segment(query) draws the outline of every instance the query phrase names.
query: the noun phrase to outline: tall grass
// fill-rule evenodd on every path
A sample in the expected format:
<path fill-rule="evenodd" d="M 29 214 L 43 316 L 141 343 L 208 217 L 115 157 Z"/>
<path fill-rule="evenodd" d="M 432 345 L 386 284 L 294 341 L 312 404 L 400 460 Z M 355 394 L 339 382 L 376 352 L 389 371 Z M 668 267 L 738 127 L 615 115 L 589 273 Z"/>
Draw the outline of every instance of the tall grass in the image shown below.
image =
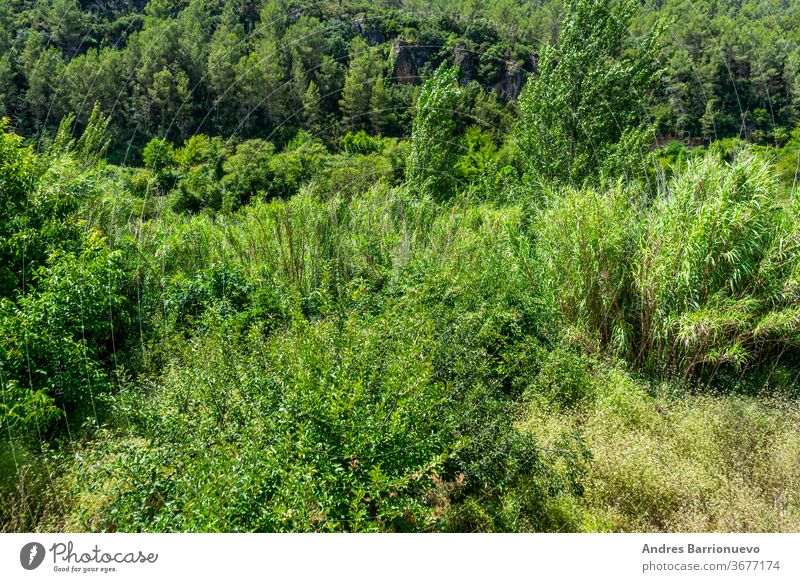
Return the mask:
<path fill-rule="evenodd" d="M 796 354 L 800 328 L 797 273 L 800 262 L 800 227 L 796 206 L 787 208 L 778 204 L 779 183 L 767 163 L 745 152 L 729 165 L 713 155 L 689 163 L 653 200 L 647 200 L 622 185 L 603 193 L 586 190 L 555 194 L 539 222 L 539 248 L 563 318 L 585 341 L 611 349 L 642 369 L 659 374 L 690 379 L 713 376 L 722 366 L 744 372 L 747 368 Z"/>

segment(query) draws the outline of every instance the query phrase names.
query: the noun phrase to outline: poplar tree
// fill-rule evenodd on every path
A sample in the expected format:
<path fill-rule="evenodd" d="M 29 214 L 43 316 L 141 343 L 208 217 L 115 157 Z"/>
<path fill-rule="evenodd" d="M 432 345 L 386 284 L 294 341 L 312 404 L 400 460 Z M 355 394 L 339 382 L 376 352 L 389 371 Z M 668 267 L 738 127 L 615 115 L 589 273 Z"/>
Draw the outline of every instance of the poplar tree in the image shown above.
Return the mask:
<path fill-rule="evenodd" d="M 454 167 L 457 156 L 457 145 L 455 135 L 456 125 L 452 116 L 460 97 L 461 89 L 458 85 L 458 69 L 443 64 L 423 86 L 417 104 L 417 113 L 413 124 L 411 150 L 407 165 L 408 180 L 422 192 L 430 194 L 437 198 L 447 198 L 454 192 L 455 182 Z"/>
<path fill-rule="evenodd" d="M 658 38 L 663 27 L 660 23 L 642 40 L 631 39 L 629 28 L 639 4 L 638 0 L 567 0 L 564 24 L 559 46 L 547 46 L 541 57 L 539 74 L 530 78 L 520 99 L 521 120 L 518 141 L 523 164 L 529 175 L 544 182 L 559 181 L 578 183 L 608 173 L 628 170 L 635 166 L 650 146 L 652 131 L 646 120 L 647 103 L 659 71 L 657 63 Z"/>

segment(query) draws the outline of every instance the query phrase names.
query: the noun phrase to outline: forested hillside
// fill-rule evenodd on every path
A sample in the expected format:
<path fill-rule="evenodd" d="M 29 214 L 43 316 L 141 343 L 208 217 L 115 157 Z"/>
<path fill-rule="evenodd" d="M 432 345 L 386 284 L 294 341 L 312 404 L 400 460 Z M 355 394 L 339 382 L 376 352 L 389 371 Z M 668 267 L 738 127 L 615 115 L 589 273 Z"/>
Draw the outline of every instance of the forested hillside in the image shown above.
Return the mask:
<path fill-rule="evenodd" d="M 785 0 L 322 1 L 262 0 L 9 0 L 0 8 L 0 531 L 797 531 L 800 527 L 800 233 L 800 2 Z"/>
<path fill-rule="evenodd" d="M 96 101 L 112 118 L 114 159 L 138 161 L 141 148 L 154 136 L 180 142 L 194 134 L 265 138 L 284 144 L 301 128 L 329 142 L 345 132 L 363 129 L 390 137 L 409 136 L 416 87 L 444 61 L 457 66 L 465 90 L 457 106 L 463 126 L 476 118 L 501 135 L 513 120 L 516 100 L 528 77 L 537 73 L 543 45 L 558 42 L 564 10 L 561 0 L 471 2 L 462 0 L 423 2 L 394 0 L 360 1 L 160 0 L 11 0 L 0 6 L 0 114 L 10 115 L 25 136 L 55 131 L 62 117 L 72 113 L 85 125 Z M 631 32 L 641 36 L 661 18 L 670 23 L 664 34 L 663 71 L 654 90 L 657 100 L 645 105 L 662 138 L 677 138 L 699 143 L 733 136 L 758 143 L 784 145 L 800 109 L 800 58 L 797 3 L 785 0 L 644 0 L 634 19 Z"/>

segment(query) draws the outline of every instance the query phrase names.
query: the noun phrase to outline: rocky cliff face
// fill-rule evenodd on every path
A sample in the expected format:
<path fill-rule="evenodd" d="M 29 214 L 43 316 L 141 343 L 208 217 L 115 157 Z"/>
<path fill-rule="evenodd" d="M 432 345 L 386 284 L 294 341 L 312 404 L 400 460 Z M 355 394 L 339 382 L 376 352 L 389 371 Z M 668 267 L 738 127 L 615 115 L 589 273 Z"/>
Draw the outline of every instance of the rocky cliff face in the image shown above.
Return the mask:
<path fill-rule="evenodd" d="M 432 56 L 427 48 L 412 44 L 401 38 L 396 38 L 392 44 L 392 55 L 394 63 L 393 75 L 399 83 L 408 84 L 415 84 L 419 82 L 419 71 Z M 523 62 L 509 59 L 505 63 L 499 80 L 490 86 L 494 89 L 499 98 L 506 101 L 515 101 L 519 96 L 529 74 L 536 74 L 538 67 L 538 55 L 533 53 Z M 479 71 L 480 67 L 480 57 L 471 50 L 464 44 L 458 44 L 452 50 L 452 62 L 461 72 L 460 78 L 462 83 L 467 84 L 474 79 L 481 82 Z"/>
<path fill-rule="evenodd" d="M 410 84 L 418 83 L 418 72 L 428 59 L 429 53 L 427 48 L 410 44 L 406 40 L 398 38 L 394 40 L 392 47 L 392 52 L 394 63 L 394 68 L 393 75 L 399 83 Z"/>
<path fill-rule="evenodd" d="M 472 52 L 463 45 L 458 45 L 453 50 L 453 58 L 454 64 L 461 72 L 461 78 L 463 83 L 467 83 L 472 80 L 474 75 L 475 61 Z"/>
<path fill-rule="evenodd" d="M 516 61 L 507 61 L 505 74 L 501 80 L 495 84 L 494 88 L 499 98 L 508 101 L 512 101 L 517 99 L 524 85 L 526 77 L 525 71 L 522 65 Z"/>
<path fill-rule="evenodd" d="M 386 42 L 388 39 L 387 35 L 381 30 L 377 29 L 369 24 L 363 15 L 360 15 L 354 18 L 353 22 L 357 29 L 360 36 L 364 38 L 371 47 Z"/>

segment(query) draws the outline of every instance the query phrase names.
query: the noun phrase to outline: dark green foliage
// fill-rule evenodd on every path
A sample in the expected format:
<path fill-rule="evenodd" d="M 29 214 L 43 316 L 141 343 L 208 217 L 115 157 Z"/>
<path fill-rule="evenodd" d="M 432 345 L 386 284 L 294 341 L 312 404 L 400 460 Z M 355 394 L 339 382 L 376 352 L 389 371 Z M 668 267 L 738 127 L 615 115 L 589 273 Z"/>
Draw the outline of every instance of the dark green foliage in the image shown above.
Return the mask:
<path fill-rule="evenodd" d="M 197 132 L 241 138 L 267 138 L 283 146 L 299 127 L 332 142 L 344 130 L 366 129 L 394 137 L 409 136 L 413 86 L 445 61 L 459 68 L 465 85 L 474 87 L 464 110 L 465 119 L 481 119 L 496 129 L 510 121 L 506 105 L 513 105 L 526 78 L 544 72 L 549 58 L 543 48 L 572 33 L 564 18 L 577 3 L 543 2 L 491 2 L 478 4 L 455 0 L 437 3 L 434 9 L 419 2 L 366 3 L 356 0 L 311 5 L 305 2 L 229 3 L 185 2 L 157 6 L 152 2 L 105 3 L 95 7 L 71 0 L 5 3 L 0 19 L 0 113 L 15 116 L 15 125 L 25 132 L 54 133 L 62 117 L 74 111 L 79 124 L 85 124 L 95 102 L 109 115 L 114 159 L 125 159 L 130 143 L 141 145 L 158 136 L 181 142 Z M 646 37 L 660 19 L 671 22 L 662 53 L 665 69 L 655 86 L 654 104 L 642 103 L 638 114 L 655 119 L 657 133 L 668 138 L 709 141 L 736 136 L 761 144 L 784 145 L 799 114 L 797 8 L 778 0 L 712 1 L 661 0 L 626 4 L 639 9 L 631 17 L 627 8 L 617 12 L 638 37 Z M 624 82 L 625 70 L 597 69 Z M 608 22 L 596 9 L 585 22 Z M 616 0 L 588 5 L 623 6 L 626 2 Z M 592 138 L 600 128 L 587 128 Z M 581 40 L 591 31 L 580 29 Z"/>

